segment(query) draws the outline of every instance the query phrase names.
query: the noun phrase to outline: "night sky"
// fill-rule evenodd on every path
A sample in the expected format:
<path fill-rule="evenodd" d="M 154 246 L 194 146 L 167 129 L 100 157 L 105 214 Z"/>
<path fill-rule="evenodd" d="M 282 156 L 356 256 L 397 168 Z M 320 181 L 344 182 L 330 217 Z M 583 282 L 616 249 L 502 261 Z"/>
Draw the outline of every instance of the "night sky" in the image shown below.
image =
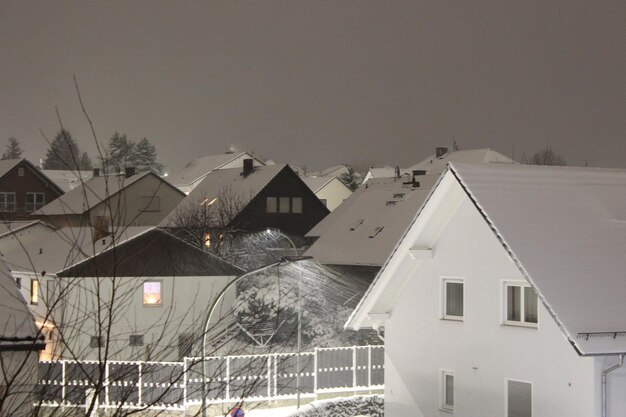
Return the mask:
<path fill-rule="evenodd" d="M 409 166 L 432 154 L 436 146 L 451 146 L 453 138 L 462 149 L 489 147 L 516 159 L 550 145 L 570 164 L 626 168 L 626 1 L 579 2 L 519 1 L 468 2 L 464 1 L 225 1 L 221 2 L 135 1 L 0 1 L 0 152 L 10 136 L 16 137 L 32 162 L 44 157 L 47 145 L 39 129 L 51 139 L 59 128 L 54 106 L 77 141 L 95 159 L 96 145 L 79 105 L 72 78 L 75 74 L 99 140 L 105 143 L 116 128 L 136 141 L 146 136 L 157 146 L 160 161 L 175 166 L 200 155 L 222 153 L 232 146 L 262 157 L 317 169 L 341 163 Z"/>

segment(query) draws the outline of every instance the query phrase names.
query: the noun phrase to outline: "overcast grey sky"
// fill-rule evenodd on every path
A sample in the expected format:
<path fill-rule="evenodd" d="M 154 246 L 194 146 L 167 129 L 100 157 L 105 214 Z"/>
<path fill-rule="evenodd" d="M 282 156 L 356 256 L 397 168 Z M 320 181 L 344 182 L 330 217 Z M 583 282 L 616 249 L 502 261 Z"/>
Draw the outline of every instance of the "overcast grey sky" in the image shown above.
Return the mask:
<path fill-rule="evenodd" d="M 58 128 L 54 106 L 82 149 L 95 156 L 95 147 L 77 100 L 71 76 L 75 74 L 99 138 L 105 142 L 115 129 L 137 140 L 146 135 L 156 146 L 162 163 L 178 165 L 200 155 L 222 153 L 231 145 L 263 157 L 318 169 L 344 162 L 408 166 L 430 155 L 436 146 L 450 146 L 453 137 L 462 148 L 490 147 L 510 156 L 514 146 L 516 159 L 550 144 L 570 164 L 626 168 L 626 1 L 494 1 L 490 2 L 448 1 L 187 1 L 0 1 L 0 145 L 14 135 L 26 151 L 26 158 L 38 162 L 48 148 L 38 129 L 53 137 Z"/>

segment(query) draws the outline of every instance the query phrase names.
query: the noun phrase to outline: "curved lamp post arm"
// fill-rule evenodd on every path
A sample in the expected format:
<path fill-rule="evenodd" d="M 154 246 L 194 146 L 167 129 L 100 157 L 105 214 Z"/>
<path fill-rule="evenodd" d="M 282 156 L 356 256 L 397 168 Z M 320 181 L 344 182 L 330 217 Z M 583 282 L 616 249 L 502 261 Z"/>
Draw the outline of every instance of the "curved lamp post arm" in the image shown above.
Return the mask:
<path fill-rule="evenodd" d="M 235 278 L 231 281 L 219 292 L 209 309 L 205 320 L 202 338 L 202 365 L 201 369 L 202 397 L 202 417 L 207 417 L 207 405 L 206 403 L 208 392 L 206 380 L 206 360 L 206 336 L 212 316 L 215 310 L 225 294 L 232 286 L 244 278 L 279 265 L 285 262 L 298 262 L 298 261 L 311 259 L 311 257 L 283 257 L 278 261 L 267 265 L 260 268 L 243 274 Z"/>

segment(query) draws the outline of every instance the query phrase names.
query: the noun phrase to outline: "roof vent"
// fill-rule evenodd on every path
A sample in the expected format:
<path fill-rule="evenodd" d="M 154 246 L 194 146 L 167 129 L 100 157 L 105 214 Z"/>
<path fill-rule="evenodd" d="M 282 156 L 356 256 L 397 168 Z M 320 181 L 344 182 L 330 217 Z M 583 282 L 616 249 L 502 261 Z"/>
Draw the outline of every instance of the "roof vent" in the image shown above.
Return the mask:
<path fill-rule="evenodd" d="M 134 167 L 126 167 L 125 170 L 125 178 L 127 178 L 131 177 L 136 174 L 136 168 Z"/>
<path fill-rule="evenodd" d="M 100 174 L 100 169 L 98 168 L 94 168 L 93 171 L 93 177 L 98 177 Z"/>
<path fill-rule="evenodd" d="M 436 147 L 436 152 L 435 154 L 436 158 L 441 158 L 447 154 L 448 150 L 448 148 L 446 147 Z"/>
<path fill-rule="evenodd" d="M 384 228 L 384 226 L 379 226 L 375 228 L 372 234 L 372 235 L 369 236 L 369 238 L 375 238 Z"/>
<path fill-rule="evenodd" d="M 387 200 L 386 202 L 386 206 L 395 205 L 396 205 L 397 201 L 393 200 Z"/>

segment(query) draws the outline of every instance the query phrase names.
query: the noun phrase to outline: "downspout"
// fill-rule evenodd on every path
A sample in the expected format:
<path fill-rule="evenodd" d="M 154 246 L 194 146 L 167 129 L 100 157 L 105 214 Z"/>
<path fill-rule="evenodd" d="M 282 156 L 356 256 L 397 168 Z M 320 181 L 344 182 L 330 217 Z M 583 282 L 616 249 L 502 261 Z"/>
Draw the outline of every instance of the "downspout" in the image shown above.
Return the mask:
<path fill-rule="evenodd" d="M 607 417 L 607 402 L 606 398 L 607 394 L 607 375 L 617 369 L 623 366 L 624 360 L 624 355 L 623 353 L 619 355 L 619 362 L 611 367 L 604 370 L 602 372 L 601 382 L 602 386 L 602 417 Z"/>

